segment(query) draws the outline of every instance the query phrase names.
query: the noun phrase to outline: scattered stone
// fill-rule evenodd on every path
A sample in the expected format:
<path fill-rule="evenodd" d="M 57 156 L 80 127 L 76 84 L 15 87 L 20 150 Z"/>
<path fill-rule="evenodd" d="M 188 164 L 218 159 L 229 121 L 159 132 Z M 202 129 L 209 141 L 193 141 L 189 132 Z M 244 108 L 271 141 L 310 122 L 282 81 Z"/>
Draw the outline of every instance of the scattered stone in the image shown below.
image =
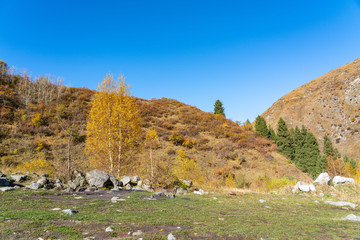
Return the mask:
<path fill-rule="evenodd" d="M 133 176 L 132 178 L 131 176 L 130 182 L 131 184 L 136 185 L 137 185 L 140 180 L 139 176 Z"/>
<path fill-rule="evenodd" d="M 132 190 L 132 187 L 129 182 L 125 187 L 126 190 Z"/>
<path fill-rule="evenodd" d="M 346 218 L 340 219 L 343 220 L 358 221 L 360 221 L 360 216 L 357 216 L 353 214 L 350 214 L 345 217 Z"/>
<path fill-rule="evenodd" d="M 352 208 L 354 208 L 358 205 L 348 202 L 337 202 L 329 201 L 325 201 L 324 203 L 336 206 L 345 207 L 343 206 L 348 206 Z"/>
<path fill-rule="evenodd" d="M 112 227 L 107 227 L 105 230 L 105 232 L 113 232 L 114 231 Z"/>
<path fill-rule="evenodd" d="M 10 186 L 11 184 L 11 183 L 8 179 L 4 178 L 0 178 L 0 186 Z"/>
<path fill-rule="evenodd" d="M 224 218 L 218 218 L 219 221 L 224 221 Z"/>
<path fill-rule="evenodd" d="M 333 185 L 336 186 L 337 184 L 344 183 L 348 183 L 353 184 L 355 183 L 353 178 L 348 178 L 340 176 L 335 176 L 332 181 Z"/>
<path fill-rule="evenodd" d="M 45 186 L 48 182 L 48 179 L 46 177 L 42 177 L 36 182 L 39 184 L 40 188 Z"/>
<path fill-rule="evenodd" d="M 77 213 L 79 212 L 77 210 L 69 209 L 64 209 L 66 210 L 62 210 L 65 214 L 72 215 L 76 214 Z"/>
<path fill-rule="evenodd" d="M 265 206 L 265 208 L 270 209 L 272 207 L 268 206 Z"/>
<path fill-rule="evenodd" d="M 10 175 L 11 179 L 12 179 L 16 182 L 22 182 L 26 181 L 28 177 L 27 175 L 19 174 L 13 174 L 15 175 Z"/>
<path fill-rule="evenodd" d="M 318 203 L 320 202 L 316 200 L 313 202 Z"/>
<path fill-rule="evenodd" d="M 185 184 L 188 188 L 191 188 L 193 183 L 191 182 L 193 181 L 182 179 L 180 179 L 181 182 Z"/>
<path fill-rule="evenodd" d="M 152 189 L 151 185 L 149 184 L 142 184 L 141 188 L 146 191 L 151 191 Z"/>
<path fill-rule="evenodd" d="M 213 197 L 213 200 L 217 200 L 217 197 Z"/>
<path fill-rule="evenodd" d="M 50 210 L 54 211 L 60 211 L 62 209 L 60 208 L 54 208 Z"/>
<path fill-rule="evenodd" d="M 323 197 L 324 195 L 324 193 L 319 193 L 319 196 Z"/>
<path fill-rule="evenodd" d="M 123 179 L 119 180 L 122 182 L 123 186 L 125 186 L 130 183 L 131 179 L 129 176 L 125 176 L 121 178 Z"/>
<path fill-rule="evenodd" d="M 324 172 L 325 173 L 321 173 L 314 182 L 314 184 L 328 185 L 328 184 L 331 179 L 331 178 L 328 173 Z"/>
<path fill-rule="evenodd" d="M 31 181 L 31 184 L 26 186 L 26 188 L 33 189 L 31 190 L 36 190 L 42 187 L 41 186 L 39 183 L 33 181 L 32 183 Z"/>
<path fill-rule="evenodd" d="M 75 199 L 83 199 L 83 197 L 82 196 L 79 196 L 75 197 Z"/>
<path fill-rule="evenodd" d="M 132 236 L 139 236 L 143 234 L 144 233 L 140 230 L 137 231 L 132 233 Z"/>
<path fill-rule="evenodd" d="M 62 191 L 66 193 L 74 192 L 74 189 L 70 187 L 68 187 L 64 190 Z"/>
<path fill-rule="evenodd" d="M 200 189 L 198 190 L 196 192 L 196 189 L 193 193 L 195 194 L 202 195 L 205 193 L 204 190 Z"/>
<path fill-rule="evenodd" d="M 169 235 L 168 233 L 167 240 L 176 240 L 175 236 L 171 233 Z"/>
<path fill-rule="evenodd" d="M 93 170 L 89 172 L 88 172 L 85 177 L 90 186 L 94 186 L 98 188 L 101 188 L 106 187 L 112 185 L 114 186 L 111 180 L 110 179 L 110 175 L 102 171 L 98 170 Z"/>
<path fill-rule="evenodd" d="M 313 184 L 307 185 L 300 181 L 298 182 L 297 183 L 293 188 L 292 191 L 293 195 L 294 194 L 299 190 L 303 192 L 311 192 L 309 191 L 313 192 L 316 191 L 315 186 Z"/>
<path fill-rule="evenodd" d="M 342 207 L 343 210 L 349 210 L 349 208 L 347 207 Z"/>
<path fill-rule="evenodd" d="M 161 197 L 166 195 L 162 192 L 155 192 L 154 196 L 155 195 L 156 196 L 160 196 Z"/>
<path fill-rule="evenodd" d="M 17 189 L 14 187 L 1 187 L 0 189 L 2 192 L 11 191 Z"/>
<path fill-rule="evenodd" d="M 58 188 L 63 188 L 63 187 L 62 183 L 60 179 L 56 179 L 55 183 L 55 187 Z"/>
<path fill-rule="evenodd" d="M 112 197 L 111 200 L 112 203 L 116 203 L 122 201 L 126 201 L 126 199 L 124 199 L 117 197 Z"/>
<path fill-rule="evenodd" d="M 266 201 L 267 200 L 260 199 L 259 202 L 261 203 L 265 203 Z"/>
<path fill-rule="evenodd" d="M 73 180 L 68 182 L 68 186 L 73 189 L 75 190 L 76 188 L 81 187 L 85 185 L 86 179 L 85 179 L 83 174 L 80 172 L 75 170 L 74 172 L 74 176 Z"/>
<path fill-rule="evenodd" d="M 176 195 L 180 195 L 187 194 L 187 190 L 183 187 L 180 187 L 176 189 Z"/>

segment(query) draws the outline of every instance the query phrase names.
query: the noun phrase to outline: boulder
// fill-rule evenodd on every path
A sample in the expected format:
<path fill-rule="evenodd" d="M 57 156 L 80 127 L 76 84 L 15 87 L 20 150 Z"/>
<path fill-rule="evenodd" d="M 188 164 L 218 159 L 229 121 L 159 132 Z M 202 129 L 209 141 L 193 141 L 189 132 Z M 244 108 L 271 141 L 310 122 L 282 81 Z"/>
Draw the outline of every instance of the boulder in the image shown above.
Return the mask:
<path fill-rule="evenodd" d="M 63 187 L 62 183 L 60 179 L 56 179 L 55 183 L 55 187 L 58 188 L 63 188 Z"/>
<path fill-rule="evenodd" d="M 32 183 L 31 181 L 31 184 L 26 186 L 26 188 L 33 189 L 31 190 L 36 190 L 42 187 L 41 186 L 39 183 L 33 181 Z"/>
<path fill-rule="evenodd" d="M 140 180 L 140 177 L 138 176 L 133 176 L 132 178 L 131 176 L 130 183 L 133 185 L 137 185 Z"/>
<path fill-rule="evenodd" d="M 28 177 L 27 175 L 19 174 L 12 174 L 14 175 L 10 175 L 11 179 L 12 179 L 16 182 L 22 182 L 26 181 Z"/>
<path fill-rule="evenodd" d="M 132 187 L 129 182 L 125 187 L 126 190 L 132 190 Z"/>
<path fill-rule="evenodd" d="M 41 177 L 37 182 L 40 186 L 40 188 L 46 186 L 44 185 L 48 184 L 49 181 L 48 180 L 46 177 Z"/>
<path fill-rule="evenodd" d="M 309 184 L 309 185 L 303 183 L 303 182 L 300 181 L 293 187 L 292 192 L 293 194 L 297 192 L 299 190 L 303 192 L 312 192 L 316 191 L 316 189 L 314 185 L 313 184 Z"/>
<path fill-rule="evenodd" d="M 341 220 L 359 221 L 360 221 L 360 216 L 357 216 L 353 214 L 350 214 L 348 215 L 344 218 Z"/>
<path fill-rule="evenodd" d="M 11 191 L 17 189 L 14 187 L 1 187 L 0 189 L 2 192 Z"/>
<path fill-rule="evenodd" d="M 331 178 L 328 173 L 324 172 L 325 173 L 321 173 L 314 182 L 314 184 L 328 185 L 328 184 L 331 179 Z"/>
<path fill-rule="evenodd" d="M 69 209 L 64 209 L 66 210 L 62 210 L 65 214 L 72 215 L 76 214 L 77 213 L 79 212 L 77 210 Z"/>
<path fill-rule="evenodd" d="M 0 178 L 0 186 L 10 186 L 11 184 L 11 183 L 8 179 L 4 178 Z"/>
<path fill-rule="evenodd" d="M 200 189 L 199 190 L 195 190 L 193 193 L 195 194 L 202 195 L 205 193 L 204 190 Z"/>
<path fill-rule="evenodd" d="M 121 180 L 119 181 L 121 181 L 123 186 L 125 186 L 131 182 L 131 178 L 128 176 L 123 176 Z"/>
<path fill-rule="evenodd" d="M 112 181 L 110 179 L 110 175 L 102 171 L 98 170 L 94 170 L 89 172 L 86 174 L 86 179 L 90 186 L 94 186 L 100 188 L 109 186 L 113 185 Z"/>
<path fill-rule="evenodd" d="M 191 182 L 193 181 L 182 179 L 179 180 L 189 188 L 191 188 L 193 183 Z"/>
<path fill-rule="evenodd" d="M 176 195 L 180 195 L 187 194 L 187 190 L 183 187 L 180 187 L 176 189 Z"/>
<path fill-rule="evenodd" d="M 340 176 L 335 176 L 332 181 L 333 185 L 336 186 L 337 184 L 344 183 L 349 183 L 354 184 L 355 182 L 353 178 L 348 178 Z"/>
<path fill-rule="evenodd" d="M 110 176 L 110 181 L 111 181 L 113 185 L 115 190 L 120 190 L 122 186 L 122 182 L 117 179 L 117 178 L 112 175 L 108 175 Z"/>
<path fill-rule="evenodd" d="M 85 185 L 86 179 L 85 179 L 83 174 L 80 172 L 75 170 L 74 172 L 74 176 L 73 180 L 68 182 L 68 186 L 73 189 L 75 189 L 80 186 L 81 186 L 81 187 Z"/>
<path fill-rule="evenodd" d="M 167 239 L 170 240 L 176 240 L 175 236 L 171 233 L 169 235 L 168 233 Z"/>

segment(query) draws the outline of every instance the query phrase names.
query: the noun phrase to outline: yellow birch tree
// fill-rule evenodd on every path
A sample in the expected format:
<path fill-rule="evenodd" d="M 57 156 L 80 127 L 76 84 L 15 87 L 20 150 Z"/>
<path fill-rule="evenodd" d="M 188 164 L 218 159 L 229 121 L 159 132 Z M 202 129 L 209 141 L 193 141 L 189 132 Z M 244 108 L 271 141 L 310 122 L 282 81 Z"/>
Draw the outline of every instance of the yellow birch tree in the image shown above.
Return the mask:
<path fill-rule="evenodd" d="M 120 76 L 118 81 L 114 81 L 112 75 L 108 74 L 102 83 L 99 84 L 98 91 L 95 95 L 92 107 L 90 111 L 87 126 L 86 152 L 89 158 L 92 167 L 98 169 L 105 171 L 114 175 L 120 176 L 121 170 L 126 160 L 128 160 L 127 153 L 131 150 L 137 147 L 137 143 L 141 133 L 141 125 L 138 107 L 134 99 L 130 95 L 124 77 Z"/>

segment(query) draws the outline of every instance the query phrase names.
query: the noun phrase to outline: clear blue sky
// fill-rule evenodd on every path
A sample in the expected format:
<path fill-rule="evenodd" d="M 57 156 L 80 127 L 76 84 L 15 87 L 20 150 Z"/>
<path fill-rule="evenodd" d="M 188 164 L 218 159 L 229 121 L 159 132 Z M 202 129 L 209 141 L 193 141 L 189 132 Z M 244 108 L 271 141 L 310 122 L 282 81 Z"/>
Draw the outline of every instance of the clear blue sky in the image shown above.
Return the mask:
<path fill-rule="evenodd" d="M 235 120 L 244 121 L 248 118 L 252 121 L 257 115 L 262 113 L 283 95 L 309 81 L 335 68 L 352 61 L 360 57 L 360 0 L 303 0 L 299 1 L 279 0 L 241 1 L 181 0 L 73 1 L 24 1 L 13 0 L 0 2 L 0 58 L 20 70 L 27 69 L 34 75 L 52 74 L 63 77 L 66 85 L 95 89 L 107 73 L 124 74 L 134 96 L 148 99 L 165 97 L 177 99 L 206 111 L 213 111 L 213 105 L 216 99 L 220 99 L 224 105 L 227 117 Z"/>

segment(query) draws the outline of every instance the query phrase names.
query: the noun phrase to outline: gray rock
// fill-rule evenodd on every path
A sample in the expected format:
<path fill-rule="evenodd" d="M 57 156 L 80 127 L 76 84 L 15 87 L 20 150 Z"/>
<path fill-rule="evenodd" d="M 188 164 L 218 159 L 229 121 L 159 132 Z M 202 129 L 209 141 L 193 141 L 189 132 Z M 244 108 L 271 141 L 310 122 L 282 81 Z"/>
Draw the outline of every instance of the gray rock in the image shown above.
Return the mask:
<path fill-rule="evenodd" d="M 205 193 L 202 189 L 198 189 L 200 190 L 196 190 L 193 192 L 194 194 L 203 195 Z"/>
<path fill-rule="evenodd" d="M 141 180 L 139 180 L 137 184 L 137 186 L 142 187 L 143 181 Z"/>
<path fill-rule="evenodd" d="M 132 187 L 129 182 L 125 187 L 126 190 L 132 190 Z"/>
<path fill-rule="evenodd" d="M 26 181 L 28 177 L 26 176 L 28 175 L 18 174 L 12 174 L 14 175 L 10 175 L 11 179 L 12 179 L 16 182 L 22 182 Z"/>
<path fill-rule="evenodd" d="M 309 185 L 303 183 L 303 182 L 299 181 L 293 188 L 292 191 L 293 194 L 297 192 L 299 190 L 303 192 L 311 192 L 309 191 L 313 192 L 316 191 L 315 186 L 313 184 L 309 184 Z"/>
<path fill-rule="evenodd" d="M 155 192 L 154 195 L 157 196 L 161 196 L 159 197 L 164 196 L 165 196 L 165 193 L 161 192 Z"/>
<path fill-rule="evenodd" d="M 167 239 L 170 240 L 176 240 L 175 236 L 171 233 L 169 235 L 168 233 Z"/>
<path fill-rule="evenodd" d="M 150 184 L 142 184 L 141 188 L 146 191 L 152 191 L 152 188 Z"/>
<path fill-rule="evenodd" d="M 348 215 L 344 218 L 341 220 L 359 221 L 360 221 L 360 216 L 357 216 L 353 214 L 350 214 Z"/>
<path fill-rule="evenodd" d="M 14 187 L 1 187 L 0 189 L 2 192 L 11 191 L 17 189 Z"/>
<path fill-rule="evenodd" d="M 266 201 L 267 200 L 260 199 L 259 202 L 261 203 L 265 203 Z"/>
<path fill-rule="evenodd" d="M 354 184 L 355 182 L 353 178 L 348 178 L 340 176 L 335 176 L 332 181 L 332 183 L 336 186 L 338 184 L 343 183 L 347 183 Z"/>
<path fill-rule="evenodd" d="M 110 176 L 110 180 L 112 183 L 114 187 L 114 189 L 117 189 L 118 190 L 123 186 L 121 181 L 120 181 L 115 177 L 112 175 L 108 175 Z"/>
<path fill-rule="evenodd" d="M 189 193 L 188 192 L 184 187 L 180 187 L 176 189 L 176 195 L 181 195 Z"/>
<path fill-rule="evenodd" d="M 105 230 L 105 232 L 113 232 L 114 231 L 112 227 L 107 227 Z"/>
<path fill-rule="evenodd" d="M 112 197 L 111 200 L 112 203 L 114 203 L 122 201 L 126 201 L 126 199 L 124 199 L 117 197 Z"/>
<path fill-rule="evenodd" d="M 41 186 L 39 183 L 33 181 L 32 183 L 31 181 L 31 184 L 26 186 L 26 188 L 33 189 L 31 190 L 36 190 L 42 187 Z"/>
<path fill-rule="evenodd" d="M 350 206 L 352 208 L 356 208 L 357 205 L 349 202 L 337 202 L 329 201 L 325 201 L 324 203 L 336 206 L 344 207 L 345 206 Z"/>
<path fill-rule="evenodd" d="M 75 190 L 76 188 L 84 186 L 86 182 L 86 179 L 85 179 L 83 174 L 80 172 L 75 170 L 74 173 L 74 177 L 71 182 L 70 180 L 68 183 L 68 185 L 69 187 Z"/>
<path fill-rule="evenodd" d="M 328 173 L 324 172 L 325 173 L 321 173 L 314 182 L 314 184 L 328 185 L 328 184 L 331 179 L 331 178 Z"/>
<path fill-rule="evenodd" d="M 191 182 L 193 181 L 182 179 L 180 179 L 181 182 L 185 184 L 188 188 L 191 188 L 193 183 Z"/>
<path fill-rule="evenodd" d="M 40 186 L 40 188 L 43 187 L 49 182 L 47 178 L 45 177 L 41 177 L 37 182 Z"/>
<path fill-rule="evenodd" d="M 8 179 L 4 178 L 0 178 L 0 186 L 10 186 L 11 184 L 11 183 Z"/>
<path fill-rule="evenodd" d="M 122 182 L 123 186 L 125 186 L 131 182 L 131 178 L 128 176 L 123 176 L 121 180 L 120 181 Z"/>
<path fill-rule="evenodd" d="M 112 181 L 110 179 L 110 175 L 102 171 L 98 170 L 94 170 L 89 172 L 86 174 L 86 179 L 90 186 L 94 186 L 100 188 L 101 188 L 113 185 Z"/>
<path fill-rule="evenodd" d="M 139 176 L 133 176 L 132 178 L 131 176 L 130 182 L 131 184 L 136 185 L 137 185 L 140 180 Z"/>
<path fill-rule="evenodd" d="M 132 236 L 139 236 L 143 234 L 144 233 L 140 230 L 137 231 L 132 233 Z"/>
<path fill-rule="evenodd" d="M 77 210 L 69 209 L 64 209 L 66 210 L 62 210 L 65 214 L 72 215 L 76 214 L 77 213 L 79 212 Z"/>
<path fill-rule="evenodd" d="M 60 179 L 56 179 L 55 183 L 55 187 L 58 188 L 63 188 L 63 187 L 62 183 Z"/>

